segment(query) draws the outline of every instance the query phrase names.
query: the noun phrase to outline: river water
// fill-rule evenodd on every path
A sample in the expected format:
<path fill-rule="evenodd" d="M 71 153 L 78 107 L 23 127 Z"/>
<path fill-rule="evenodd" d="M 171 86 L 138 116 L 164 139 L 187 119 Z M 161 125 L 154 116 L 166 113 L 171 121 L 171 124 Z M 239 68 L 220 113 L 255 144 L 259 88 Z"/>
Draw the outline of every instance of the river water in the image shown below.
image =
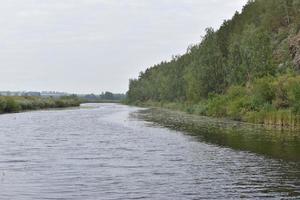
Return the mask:
<path fill-rule="evenodd" d="M 150 122 L 146 122 L 135 114 L 141 109 L 115 104 L 86 104 L 77 109 L 40 111 L 1 115 L 0 120 L 0 199 L 76 199 L 80 200 L 109 199 L 235 199 L 300 199 L 300 164 L 296 161 L 286 161 L 219 145 L 202 141 L 198 137 L 179 131 L 168 129 Z"/>

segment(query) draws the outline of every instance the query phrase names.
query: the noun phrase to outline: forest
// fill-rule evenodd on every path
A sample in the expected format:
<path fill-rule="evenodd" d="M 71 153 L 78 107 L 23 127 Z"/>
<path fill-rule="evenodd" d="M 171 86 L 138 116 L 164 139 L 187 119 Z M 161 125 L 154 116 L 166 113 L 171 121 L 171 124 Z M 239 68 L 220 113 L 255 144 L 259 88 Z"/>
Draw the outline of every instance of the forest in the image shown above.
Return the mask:
<path fill-rule="evenodd" d="M 178 56 L 173 56 L 170 61 L 164 61 L 141 72 L 138 78 L 130 80 L 126 101 L 130 104 L 150 106 L 158 106 L 185 111 L 192 114 L 229 118 L 242 121 L 286 127 L 293 127 L 300 126 L 300 14 L 300 0 L 250 0 L 243 8 L 241 13 L 236 12 L 232 19 L 224 21 L 217 31 L 207 27 L 205 35 L 199 43 L 188 47 L 185 54 Z"/>

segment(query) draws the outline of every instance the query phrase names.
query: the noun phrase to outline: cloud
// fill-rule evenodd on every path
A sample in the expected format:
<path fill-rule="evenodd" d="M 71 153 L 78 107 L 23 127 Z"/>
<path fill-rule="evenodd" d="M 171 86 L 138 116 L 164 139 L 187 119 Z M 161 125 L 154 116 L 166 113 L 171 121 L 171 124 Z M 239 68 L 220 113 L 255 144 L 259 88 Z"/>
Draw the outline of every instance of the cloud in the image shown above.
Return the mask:
<path fill-rule="evenodd" d="M 0 90 L 57 90 L 73 92 L 100 92 L 104 90 L 110 90 L 116 92 L 126 92 L 128 84 L 128 79 L 137 76 L 140 71 L 163 60 L 169 59 L 172 55 L 184 53 L 189 44 L 199 42 L 205 28 L 209 26 L 216 28 L 221 24 L 223 20 L 229 18 L 246 3 L 246 0 L 139 0 L 15 0 L 2 0 L 0 10 L 0 24 L 1 28 L 0 37 L 0 72 L 2 76 L 0 83 Z"/>

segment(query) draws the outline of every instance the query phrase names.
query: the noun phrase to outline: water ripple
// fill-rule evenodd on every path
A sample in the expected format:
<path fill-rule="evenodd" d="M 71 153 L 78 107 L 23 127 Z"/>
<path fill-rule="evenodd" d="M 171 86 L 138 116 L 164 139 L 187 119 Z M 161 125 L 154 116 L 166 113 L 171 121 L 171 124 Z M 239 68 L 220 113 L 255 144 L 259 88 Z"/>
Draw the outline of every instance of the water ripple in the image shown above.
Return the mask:
<path fill-rule="evenodd" d="M 73 199 L 84 200 L 106 199 L 110 200 L 125 199 L 219 199 L 300 199 L 300 164 L 296 162 L 288 162 L 272 159 L 248 152 L 235 150 L 205 142 L 196 137 L 187 135 L 179 131 L 173 131 L 140 119 L 134 114 L 139 108 L 110 104 L 91 104 L 92 109 L 84 109 L 30 112 L 0 116 L 0 199 Z"/>

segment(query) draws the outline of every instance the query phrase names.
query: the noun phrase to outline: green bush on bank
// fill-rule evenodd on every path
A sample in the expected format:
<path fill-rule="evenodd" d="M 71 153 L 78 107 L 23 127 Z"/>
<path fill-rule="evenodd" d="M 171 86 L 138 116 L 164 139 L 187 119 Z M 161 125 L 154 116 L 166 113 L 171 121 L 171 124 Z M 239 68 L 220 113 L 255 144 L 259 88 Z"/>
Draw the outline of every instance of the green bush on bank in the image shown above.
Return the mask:
<path fill-rule="evenodd" d="M 211 95 L 206 102 L 206 110 L 201 112 L 201 114 L 214 117 L 228 117 L 232 119 L 255 123 L 280 126 L 295 126 L 298 122 L 300 111 L 300 76 L 298 76 L 291 74 L 277 77 L 277 78 L 267 76 L 256 80 L 252 83 L 245 86 L 231 86 L 224 95 Z"/>
<path fill-rule="evenodd" d="M 79 106 L 80 102 L 77 98 L 73 97 L 62 97 L 58 99 L 52 98 L 32 97 L 7 97 L 1 96 L 0 99 L 0 113 L 10 113 L 23 111 L 28 110 L 33 110 L 51 108 L 57 108 L 72 107 Z"/>
<path fill-rule="evenodd" d="M 6 100 L 4 112 L 17 112 L 21 110 L 21 108 L 20 104 L 19 104 L 11 97 L 7 98 L 6 99 Z"/>
<path fill-rule="evenodd" d="M 244 86 L 232 86 L 223 94 L 210 94 L 208 100 L 202 100 L 198 103 L 178 102 L 156 102 L 150 100 L 146 102 L 140 102 L 134 105 L 160 107 L 174 110 L 178 110 L 193 114 L 215 117 L 229 118 L 235 120 L 281 127 L 291 127 L 300 126 L 300 75 L 289 74 L 276 77 L 269 77 L 269 76 L 258 79 Z"/>

